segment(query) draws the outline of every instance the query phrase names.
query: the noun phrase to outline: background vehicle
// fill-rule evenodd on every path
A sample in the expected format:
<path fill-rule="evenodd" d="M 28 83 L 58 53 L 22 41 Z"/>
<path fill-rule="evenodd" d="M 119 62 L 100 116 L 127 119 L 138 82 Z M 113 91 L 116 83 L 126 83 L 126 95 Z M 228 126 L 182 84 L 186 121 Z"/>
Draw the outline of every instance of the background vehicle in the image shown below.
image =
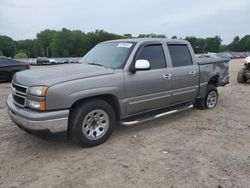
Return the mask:
<path fill-rule="evenodd" d="M 232 54 L 232 59 L 241 59 L 241 56 L 236 54 L 234 54 L 233 56 Z"/>
<path fill-rule="evenodd" d="M 237 78 L 237 81 L 240 83 L 246 83 L 250 78 L 250 57 L 246 57 L 245 59 L 245 63 L 243 68 L 239 70 Z"/>
<path fill-rule="evenodd" d="M 37 65 L 47 64 L 51 64 L 48 58 L 46 57 L 37 57 L 36 62 Z"/>
<path fill-rule="evenodd" d="M 11 81 L 15 73 L 19 71 L 29 69 L 29 64 L 27 63 L 15 60 L 3 57 L 0 57 L 0 81 Z"/>
<path fill-rule="evenodd" d="M 30 65 L 35 65 L 36 63 L 36 59 L 34 58 L 30 58 L 28 62 L 29 62 Z"/>
<path fill-rule="evenodd" d="M 49 59 L 50 64 L 57 64 L 57 61 L 54 59 Z"/>
<path fill-rule="evenodd" d="M 125 125 L 130 125 L 157 118 L 173 113 L 189 109 L 194 106 L 200 109 L 211 109 L 216 106 L 218 99 L 217 87 L 226 85 L 229 81 L 228 70 L 228 59 L 212 58 L 196 59 L 191 45 L 187 41 L 181 40 L 153 39 L 127 39 L 125 40 L 117 40 L 100 43 L 91 50 L 81 59 L 80 64 L 73 64 L 38 70 L 32 70 L 25 73 L 18 73 L 12 83 L 13 90 L 7 101 L 9 115 L 16 124 L 23 129 L 34 134 L 51 135 L 58 137 L 71 137 L 74 141 L 82 146 L 94 146 L 106 142 L 118 122 Z"/>

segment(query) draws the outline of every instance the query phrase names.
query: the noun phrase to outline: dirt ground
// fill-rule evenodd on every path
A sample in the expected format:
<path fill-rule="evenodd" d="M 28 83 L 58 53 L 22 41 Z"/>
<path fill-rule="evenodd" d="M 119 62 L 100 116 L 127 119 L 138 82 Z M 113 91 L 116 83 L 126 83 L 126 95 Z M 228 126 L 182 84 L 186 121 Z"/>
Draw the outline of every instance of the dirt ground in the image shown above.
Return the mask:
<path fill-rule="evenodd" d="M 237 71 L 243 66 L 243 61 L 234 60 L 230 62 L 230 84 L 225 87 L 219 89 L 219 103 L 215 109 L 202 111 L 195 109 L 152 121 L 128 127 L 122 126 L 118 127 L 107 142 L 94 148 L 81 148 L 68 141 L 47 142 L 26 133 L 21 130 L 12 123 L 7 114 L 5 103 L 7 95 L 10 91 L 8 82 L 0 84 L 0 187 L 83 187 L 204 187 L 250 187 L 250 84 L 238 84 L 236 80 Z"/>

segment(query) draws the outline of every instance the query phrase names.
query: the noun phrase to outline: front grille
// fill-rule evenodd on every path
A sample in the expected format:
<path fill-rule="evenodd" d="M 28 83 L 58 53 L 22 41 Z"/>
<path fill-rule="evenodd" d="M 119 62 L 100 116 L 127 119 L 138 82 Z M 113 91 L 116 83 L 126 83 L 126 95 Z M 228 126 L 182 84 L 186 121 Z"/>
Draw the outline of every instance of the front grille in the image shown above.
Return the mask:
<path fill-rule="evenodd" d="M 27 87 L 19 85 L 19 84 L 12 83 L 12 87 L 11 85 L 13 99 L 15 104 L 22 107 L 25 107 L 26 101 L 26 99 Z"/>
<path fill-rule="evenodd" d="M 12 87 L 15 88 L 16 91 L 21 93 L 26 94 L 27 87 L 25 87 L 18 85 L 14 83 L 12 83 Z"/>
<path fill-rule="evenodd" d="M 26 105 L 25 104 L 25 98 L 19 97 L 21 96 L 13 95 L 13 98 L 16 103 L 22 106 Z"/>

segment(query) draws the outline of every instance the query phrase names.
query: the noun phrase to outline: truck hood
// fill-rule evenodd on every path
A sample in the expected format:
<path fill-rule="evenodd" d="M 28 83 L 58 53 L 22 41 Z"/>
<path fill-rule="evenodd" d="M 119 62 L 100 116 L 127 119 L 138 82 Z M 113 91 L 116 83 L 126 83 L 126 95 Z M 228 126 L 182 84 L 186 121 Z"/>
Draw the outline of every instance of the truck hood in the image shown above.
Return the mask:
<path fill-rule="evenodd" d="M 23 85 L 28 87 L 38 85 L 44 85 L 51 86 L 60 83 L 73 80 L 85 78 L 110 74 L 114 74 L 114 70 L 112 69 L 94 65 L 82 64 L 71 64 L 69 65 L 56 65 L 49 67 L 34 67 L 33 69 L 19 72 L 15 74 L 13 81 L 18 84 Z"/>

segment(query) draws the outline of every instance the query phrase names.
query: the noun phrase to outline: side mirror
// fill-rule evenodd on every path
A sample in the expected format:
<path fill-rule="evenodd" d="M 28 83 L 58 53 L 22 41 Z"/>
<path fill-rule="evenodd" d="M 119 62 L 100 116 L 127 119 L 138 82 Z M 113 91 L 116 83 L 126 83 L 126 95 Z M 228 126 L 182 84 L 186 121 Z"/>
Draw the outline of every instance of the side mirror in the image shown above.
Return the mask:
<path fill-rule="evenodd" d="M 148 60 L 140 59 L 138 60 L 136 60 L 135 65 L 135 71 L 140 70 L 149 70 L 151 68 L 150 64 Z"/>

